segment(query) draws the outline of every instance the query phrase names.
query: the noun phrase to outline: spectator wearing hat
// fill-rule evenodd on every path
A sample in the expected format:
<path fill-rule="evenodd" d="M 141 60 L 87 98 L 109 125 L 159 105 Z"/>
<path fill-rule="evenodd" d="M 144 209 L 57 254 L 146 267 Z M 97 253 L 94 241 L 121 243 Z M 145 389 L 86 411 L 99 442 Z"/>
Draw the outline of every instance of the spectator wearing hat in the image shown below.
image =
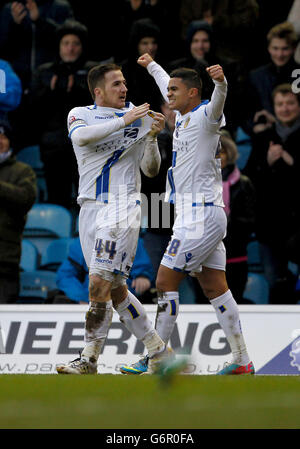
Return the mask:
<path fill-rule="evenodd" d="M 36 185 L 36 177 L 32 168 L 28 165 L 16 160 L 11 147 L 12 129 L 6 120 L 0 120 L 0 255 L 0 303 L 13 303 L 18 299 L 19 289 L 19 267 L 21 255 L 21 242 L 27 214 L 35 202 L 37 192 Z"/>
<path fill-rule="evenodd" d="M 22 97 L 21 102 L 18 108 L 9 114 L 9 120 L 14 129 L 18 130 L 14 143 L 15 151 L 18 151 L 24 147 L 33 144 L 32 138 L 32 133 L 27 132 L 31 122 L 30 98 L 29 91 L 34 70 L 40 65 L 54 59 L 56 51 L 55 44 L 55 36 L 56 28 L 60 25 L 67 19 L 73 17 L 73 13 L 68 0 L 24 0 L 5 3 L 0 14 L 0 53 L 3 58 L 9 62 L 21 81 L 22 85 Z"/>
<path fill-rule="evenodd" d="M 86 80 L 88 71 L 98 62 L 88 61 L 86 56 L 87 44 L 87 28 L 82 24 L 73 20 L 67 20 L 57 31 L 57 39 L 58 51 L 56 60 L 42 65 L 35 71 L 32 92 L 33 109 L 35 113 L 34 127 L 33 131 L 37 139 L 36 143 L 40 145 L 41 158 L 43 162 L 48 195 L 48 202 L 61 205 L 69 209 L 74 205 L 78 184 L 78 175 L 77 164 L 71 143 L 68 138 L 66 120 L 68 113 L 73 107 L 89 104 L 91 100 Z"/>
<path fill-rule="evenodd" d="M 212 26 L 214 32 L 216 43 L 216 55 L 222 58 L 226 58 L 240 62 L 244 66 L 249 69 L 255 61 L 256 52 L 253 51 L 253 44 L 259 43 L 256 38 L 256 27 L 259 15 L 259 6 L 257 0 L 182 0 L 181 4 L 180 15 L 182 26 L 182 34 L 184 39 L 189 23 L 193 20 L 204 20 Z"/>
<path fill-rule="evenodd" d="M 138 58 L 145 53 L 149 53 L 152 58 L 161 62 L 160 53 L 160 29 L 151 19 L 145 18 L 134 22 L 131 29 L 128 45 L 128 58 L 120 63 L 125 78 L 127 83 L 128 91 L 127 99 L 137 106 L 146 102 L 150 103 L 150 108 L 155 111 L 159 111 L 161 102 L 161 94 L 155 82 L 141 66 L 137 62 Z"/>
<path fill-rule="evenodd" d="M 194 69 L 200 74 L 203 84 L 202 98 L 206 99 L 211 97 L 214 87 L 214 85 L 206 70 L 207 67 L 217 64 L 221 65 L 223 69 L 228 82 L 228 99 L 225 105 L 225 112 L 227 128 L 233 134 L 239 124 L 241 114 L 241 110 L 244 106 L 241 102 L 242 92 L 243 94 L 245 75 L 239 62 L 224 58 L 216 55 L 216 43 L 212 26 L 204 20 L 194 20 L 188 26 L 186 32 L 185 47 L 185 56 L 172 61 L 168 65 L 168 72 L 180 67 L 185 67 Z"/>
<path fill-rule="evenodd" d="M 52 59 L 55 55 L 55 46 L 53 45 L 56 28 L 67 19 L 73 17 L 73 13 L 68 1 L 62 0 L 28 0 L 20 2 L 9 2 L 3 6 L 0 23 L 0 46 L 1 52 L 5 59 L 9 61 L 20 78 L 22 82 L 22 86 L 24 90 L 28 89 L 31 82 L 32 70 L 44 63 Z"/>

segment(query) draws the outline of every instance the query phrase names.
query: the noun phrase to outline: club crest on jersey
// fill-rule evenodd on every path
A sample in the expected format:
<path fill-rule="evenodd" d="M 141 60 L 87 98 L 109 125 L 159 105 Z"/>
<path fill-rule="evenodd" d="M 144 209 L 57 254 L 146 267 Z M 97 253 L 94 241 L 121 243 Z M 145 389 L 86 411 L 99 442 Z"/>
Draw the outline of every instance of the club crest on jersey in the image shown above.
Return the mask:
<path fill-rule="evenodd" d="M 186 120 L 184 124 L 184 127 L 185 129 L 188 125 L 190 121 L 190 115 Z"/>

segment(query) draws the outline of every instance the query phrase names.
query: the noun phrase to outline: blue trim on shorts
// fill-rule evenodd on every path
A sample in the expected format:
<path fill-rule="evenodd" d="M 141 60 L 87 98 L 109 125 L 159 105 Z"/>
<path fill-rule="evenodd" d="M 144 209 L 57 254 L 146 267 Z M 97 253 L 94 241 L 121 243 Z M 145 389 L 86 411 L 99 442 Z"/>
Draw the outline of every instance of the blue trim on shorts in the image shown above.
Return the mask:
<path fill-rule="evenodd" d="M 114 269 L 113 272 L 114 274 L 126 276 L 127 278 L 127 274 L 126 273 L 121 271 L 121 270 Z"/>
<path fill-rule="evenodd" d="M 194 202 L 193 204 L 192 202 L 192 207 L 205 206 L 203 207 L 210 206 L 214 206 L 214 202 L 210 202 L 200 203 Z"/>
<path fill-rule="evenodd" d="M 177 272 L 188 273 L 192 272 L 187 270 L 186 270 L 175 267 L 172 268 L 172 269 Z"/>

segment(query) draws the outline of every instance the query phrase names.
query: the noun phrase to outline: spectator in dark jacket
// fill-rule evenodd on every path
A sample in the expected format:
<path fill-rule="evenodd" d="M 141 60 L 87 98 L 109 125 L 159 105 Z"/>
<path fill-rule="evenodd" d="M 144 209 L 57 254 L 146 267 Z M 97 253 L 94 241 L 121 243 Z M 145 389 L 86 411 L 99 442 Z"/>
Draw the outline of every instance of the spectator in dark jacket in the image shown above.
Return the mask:
<path fill-rule="evenodd" d="M 206 70 L 209 65 L 221 64 L 228 82 L 228 89 L 227 100 L 224 111 L 226 118 L 227 129 L 232 133 L 235 131 L 240 120 L 241 114 L 241 109 L 245 107 L 242 101 L 242 97 L 246 76 L 239 62 L 215 55 L 216 42 L 212 26 L 203 20 L 194 20 L 187 27 L 185 44 L 186 44 L 185 56 L 181 58 L 171 61 L 168 65 L 168 71 L 170 72 L 174 69 L 184 67 L 195 69 L 199 73 L 203 83 L 202 94 L 203 99 L 210 98 L 214 89 L 214 85 Z"/>
<path fill-rule="evenodd" d="M 43 162 L 48 195 L 48 202 L 61 205 L 69 209 L 75 204 L 78 184 L 78 176 L 77 163 L 71 143 L 68 138 L 67 131 L 66 118 L 70 110 L 76 106 L 84 106 L 91 103 L 91 99 L 86 80 L 88 71 L 98 62 L 87 61 L 86 57 L 87 41 L 87 30 L 85 26 L 75 20 L 67 20 L 57 31 L 58 55 L 55 60 L 42 65 L 36 70 L 32 90 L 33 105 L 35 113 L 34 128 L 33 132 L 36 136 L 41 152 L 41 158 Z"/>
<path fill-rule="evenodd" d="M 0 47 L 2 55 L 9 61 L 20 78 L 22 82 L 22 86 L 24 90 L 29 88 L 31 81 L 31 77 L 34 69 L 55 57 L 56 49 L 54 42 L 56 29 L 58 25 L 62 24 L 66 19 L 73 17 L 73 13 L 68 1 L 64 0 L 27 0 L 23 2 L 17 2 L 7 3 L 3 8 L 0 25 Z"/>
<path fill-rule="evenodd" d="M 237 146 L 228 133 L 224 132 L 220 139 L 221 147 L 220 151 L 223 182 L 223 199 L 225 206 L 225 212 L 227 216 L 227 234 L 224 240 L 227 258 L 226 273 L 229 287 L 235 297 L 239 303 L 245 302 L 243 295 L 248 277 L 247 248 L 251 235 L 254 231 L 255 219 L 255 192 L 253 184 L 247 176 L 241 174 L 236 164 L 238 157 L 238 153 Z"/>
<path fill-rule="evenodd" d="M 23 93 L 20 106 L 14 111 L 9 114 L 9 119 L 14 129 L 19 129 L 15 139 L 15 151 L 19 151 L 23 147 L 33 144 L 32 137 L 32 133 L 28 132 L 28 128 L 32 122 L 29 100 L 29 90 L 34 70 L 40 65 L 53 59 L 56 53 L 55 38 L 56 28 L 68 18 L 73 17 L 73 12 L 67 0 L 26 0 L 19 2 L 10 2 L 5 5 L 0 14 L 0 53 L 3 58 L 10 62 L 14 70 L 21 80 Z"/>
<path fill-rule="evenodd" d="M 287 303 L 292 300 L 294 281 L 288 269 L 289 253 L 287 246 L 289 241 L 299 230 L 300 225 L 299 212 L 299 191 L 300 153 L 299 149 L 300 133 L 300 95 L 293 93 L 291 85 L 284 84 L 276 87 L 273 93 L 273 101 L 276 121 L 272 126 L 259 133 L 253 135 L 252 151 L 244 171 L 250 178 L 254 184 L 257 194 L 257 207 L 256 234 L 260 245 L 264 272 L 270 286 L 270 303 L 279 302 Z"/>
<path fill-rule="evenodd" d="M 71 244 L 69 250 L 68 258 L 62 263 L 57 272 L 57 285 L 62 294 L 56 296 L 55 302 L 89 303 L 89 279 L 88 268 L 85 262 L 83 255 L 79 238 L 75 238 Z M 130 275 L 127 281 L 128 287 L 132 293 L 142 299 L 144 294 L 153 286 L 154 278 L 154 274 L 150 260 L 144 247 L 142 237 L 138 242 L 137 251 Z"/>
<path fill-rule="evenodd" d="M 137 106 L 146 102 L 150 103 L 150 107 L 155 111 L 159 111 L 161 94 L 154 80 L 137 62 L 138 57 L 145 53 L 149 53 L 153 59 L 160 61 L 159 51 L 160 41 L 160 29 L 151 20 L 146 18 L 147 19 L 141 19 L 133 23 L 131 30 L 128 46 L 128 58 L 119 64 L 122 66 L 122 71 L 126 80 L 128 91 L 127 99 Z"/>
<path fill-rule="evenodd" d="M 33 169 L 28 165 L 18 161 L 16 159 L 11 148 L 11 130 L 10 126 L 7 122 L 2 120 L 0 123 L 0 256 L 0 303 L 13 303 L 18 299 L 19 289 L 19 267 L 21 255 L 21 242 L 27 214 L 35 202 L 36 196 L 36 178 Z"/>
<path fill-rule="evenodd" d="M 182 32 L 184 37 L 189 23 L 193 20 L 204 20 L 212 26 L 216 37 L 216 54 L 221 58 L 226 58 L 239 61 L 248 68 L 250 68 L 256 53 L 253 50 L 253 43 L 255 42 L 256 26 L 259 13 L 258 1 L 254 0 L 182 0 L 181 5 L 180 16 L 182 24 Z"/>
<path fill-rule="evenodd" d="M 286 83 L 292 84 L 295 79 L 293 73 L 295 69 L 300 69 L 300 65 L 295 62 L 294 56 L 298 40 L 297 35 L 291 23 L 287 22 L 283 22 L 273 27 L 267 35 L 268 46 L 268 50 L 270 57 L 270 62 L 250 72 L 249 77 L 249 84 L 247 105 L 250 115 L 249 129 L 248 127 L 249 134 L 253 128 L 253 132 L 260 131 L 271 126 L 274 121 L 274 111 L 272 93 L 275 87 L 281 84 Z"/>

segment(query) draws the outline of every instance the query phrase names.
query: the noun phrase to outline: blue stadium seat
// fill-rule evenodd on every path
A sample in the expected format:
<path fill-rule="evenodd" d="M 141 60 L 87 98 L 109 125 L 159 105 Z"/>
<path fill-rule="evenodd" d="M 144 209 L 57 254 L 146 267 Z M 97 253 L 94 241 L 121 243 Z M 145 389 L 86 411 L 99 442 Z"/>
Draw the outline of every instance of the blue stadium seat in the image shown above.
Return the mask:
<path fill-rule="evenodd" d="M 51 296 L 51 292 L 57 289 L 56 280 L 56 273 L 51 271 L 35 270 L 37 271 L 25 272 L 25 271 L 20 273 L 20 291 L 18 303 L 44 303 Z"/>
<path fill-rule="evenodd" d="M 48 197 L 46 182 L 44 176 L 44 165 L 41 159 L 40 154 L 40 147 L 37 145 L 33 146 L 29 146 L 22 149 L 18 152 L 16 156 L 19 161 L 26 163 L 31 166 L 34 170 L 37 176 L 37 187 L 38 189 L 37 202 L 46 202 Z"/>
<path fill-rule="evenodd" d="M 261 261 L 259 246 L 259 244 L 257 240 L 253 240 L 248 243 L 247 248 L 248 266 L 248 270 L 251 272 L 255 272 L 262 273 L 263 269 Z"/>
<path fill-rule="evenodd" d="M 41 260 L 40 269 L 45 270 L 56 271 L 63 261 L 67 258 L 68 254 L 69 246 L 73 239 L 71 238 L 61 238 L 56 240 L 51 241 L 45 249 L 45 250 L 42 254 Z"/>
<path fill-rule="evenodd" d="M 77 237 L 79 234 L 79 216 L 77 216 L 75 220 L 75 224 L 74 237 Z"/>
<path fill-rule="evenodd" d="M 39 255 L 38 250 L 34 244 L 30 241 L 26 239 L 22 240 L 21 254 L 20 267 L 22 271 L 33 271 L 38 269 L 39 261 Z"/>
<path fill-rule="evenodd" d="M 263 275 L 259 273 L 251 273 L 251 271 L 248 275 L 248 279 L 243 296 L 247 299 L 251 300 L 256 304 L 268 304 L 269 296 L 269 286 L 267 281 Z"/>
<path fill-rule="evenodd" d="M 71 212 L 60 205 L 37 203 L 32 207 L 27 216 L 27 220 L 23 234 L 24 238 L 30 240 L 36 246 L 41 256 L 50 242 L 59 238 L 67 238 L 71 237 L 72 229 L 72 216 Z"/>
<path fill-rule="evenodd" d="M 44 166 L 42 161 L 40 157 L 40 147 L 37 145 L 33 146 L 29 146 L 22 149 L 18 152 L 16 156 L 19 161 L 26 163 L 32 167 L 35 171 L 43 170 Z"/>
<path fill-rule="evenodd" d="M 194 291 L 192 279 L 188 276 L 184 279 L 183 279 L 179 285 L 179 298 L 180 304 L 197 304 L 196 295 Z"/>
<path fill-rule="evenodd" d="M 241 127 L 238 127 L 237 130 L 236 137 L 235 139 L 238 150 L 239 156 L 237 160 L 237 165 L 240 170 L 242 170 L 246 165 L 252 150 L 252 144 L 251 139 L 249 135 L 245 133 Z"/>

